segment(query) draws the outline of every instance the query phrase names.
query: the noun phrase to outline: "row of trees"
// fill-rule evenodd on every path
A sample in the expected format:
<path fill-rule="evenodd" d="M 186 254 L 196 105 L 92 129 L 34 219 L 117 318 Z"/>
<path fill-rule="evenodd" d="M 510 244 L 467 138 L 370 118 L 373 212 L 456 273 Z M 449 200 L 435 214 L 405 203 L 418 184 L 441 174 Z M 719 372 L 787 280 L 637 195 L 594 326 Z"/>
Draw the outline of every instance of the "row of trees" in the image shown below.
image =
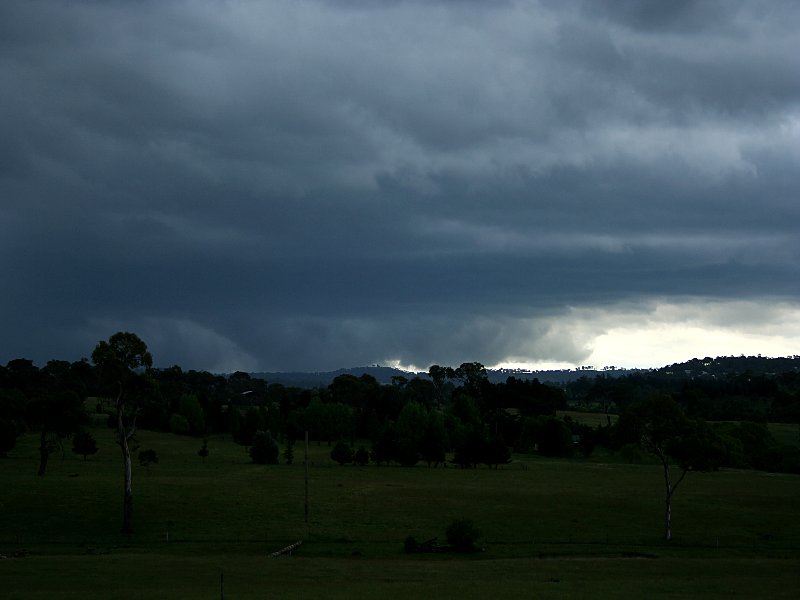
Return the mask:
<path fill-rule="evenodd" d="M 616 451 L 634 444 L 655 456 L 665 471 L 665 536 L 670 537 L 669 514 L 673 494 L 689 471 L 714 469 L 721 465 L 769 468 L 782 461 L 785 470 L 800 471 L 800 457 L 790 452 L 777 453 L 765 427 L 756 423 L 728 423 L 712 427 L 696 418 L 699 404 L 685 388 L 670 396 L 627 379 L 578 382 L 590 398 L 601 399 L 604 411 L 621 410 L 620 420 L 593 428 L 556 416 L 556 410 L 565 408 L 571 390 L 511 377 L 502 383 L 491 383 L 481 363 L 465 363 L 457 368 L 431 366 L 427 377 L 394 377 L 391 384 L 381 385 L 371 376 L 340 375 L 322 389 L 287 388 L 238 372 L 226 377 L 202 372 L 152 368 L 152 358 L 144 342 L 132 333 L 120 332 L 97 344 L 91 359 L 71 363 L 52 361 L 40 369 L 20 358 L 0 369 L 0 455 L 12 448 L 17 433 L 35 430 L 40 440 L 39 474 L 44 475 L 48 457 L 64 437 L 79 431 L 86 414 L 85 399 L 92 397 L 94 409 L 107 415 L 108 422 L 116 431 L 124 468 L 123 532 L 132 532 L 133 501 L 131 455 L 138 426 L 186 435 L 226 432 L 248 449 L 255 463 L 278 463 L 279 443 L 285 444 L 287 463 L 293 459 L 292 445 L 307 432 L 313 441 L 333 446 L 332 457 L 339 462 L 414 465 L 421 461 L 432 467 L 445 463 L 448 454 L 455 465 L 474 468 L 481 464 L 496 467 L 510 461 L 511 449 L 553 456 L 590 455 L 598 445 Z M 368 440 L 371 447 L 357 446 L 356 440 Z"/>
<path fill-rule="evenodd" d="M 145 428 L 199 436 L 209 433 L 230 433 L 236 442 L 249 448 L 257 431 L 269 431 L 279 443 L 299 439 L 306 431 L 317 444 L 345 440 L 354 448 L 356 440 L 370 440 L 372 461 L 384 463 L 441 465 L 445 453 L 454 453 L 459 464 L 502 464 L 501 444 L 518 452 L 538 452 L 547 456 L 590 455 L 598 446 L 620 451 L 624 437 L 609 425 L 594 428 L 554 416 L 557 409 L 565 408 L 575 390 L 509 377 L 504 383 L 490 383 L 480 363 L 465 363 L 456 369 L 432 365 L 427 378 L 395 378 L 390 385 L 381 385 L 371 376 L 340 375 L 323 389 L 288 388 L 237 372 L 227 377 L 176 368 L 152 369 L 143 363 L 131 368 L 142 371 L 124 383 L 127 398 L 136 404 L 136 424 Z M 111 375 L 102 355 L 110 350 L 99 344 L 94 363 L 51 361 L 40 370 L 27 360 L 17 359 L 0 368 L 0 454 L 12 449 L 16 436 L 23 431 L 36 431 L 39 438 L 39 474 L 44 474 L 49 456 L 71 432 L 78 430 L 85 418 L 84 397 L 105 398 L 88 405 L 107 414 L 109 425 L 118 430 L 134 418 L 118 411 L 120 379 Z M 795 471 L 797 462 L 789 449 L 781 448 L 760 421 L 717 424 L 714 431 L 725 441 L 727 466 Z M 587 397 L 602 401 L 590 405 L 608 412 L 623 412 L 662 391 L 648 379 L 620 378 L 575 383 Z M 717 384 L 686 382 L 672 397 L 691 419 L 715 413 L 699 409 L 694 386 Z M 775 385 L 787 396 L 786 374 L 779 375 Z M 130 439 L 135 433 L 135 426 L 126 431 Z M 763 389 L 763 383 L 757 383 L 753 389 Z"/>
<path fill-rule="evenodd" d="M 570 404 L 621 413 L 629 406 L 656 393 L 667 394 L 676 399 L 690 417 L 716 421 L 740 421 L 797 423 L 800 418 L 800 359 L 749 359 L 745 357 L 738 359 L 732 357 L 724 360 L 707 358 L 702 360 L 697 359 L 660 370 L 617 376 L 609 374 L 579 380 L 566 384 L 565 388 Z M 763 370 L 783 366 L 789 370 L 771 372 Z M 762 370 L 751 371 L 757 364 L 762 364 Z M 723 371 L 723 366 L 732 370 Z"/>

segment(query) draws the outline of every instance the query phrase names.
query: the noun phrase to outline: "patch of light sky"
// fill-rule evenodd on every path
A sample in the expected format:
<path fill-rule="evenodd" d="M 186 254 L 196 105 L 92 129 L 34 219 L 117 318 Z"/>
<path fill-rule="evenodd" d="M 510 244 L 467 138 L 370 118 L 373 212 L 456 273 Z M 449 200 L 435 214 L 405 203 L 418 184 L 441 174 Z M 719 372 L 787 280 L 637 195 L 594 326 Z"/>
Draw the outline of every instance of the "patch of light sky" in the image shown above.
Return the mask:
<path fill-rule="evenodd" d="M 657 368 L 696 358 L 724 356 L 757 355 L 773 357 L 794 356 L 800 354 L 800 304 L 774 302 L 698 300 L 682 302 L 656 302 L 641 308 L 623 306 L 600 309 L 573 308 L 567 315 L 549 320 L 550 329 L 561 336 L 569 336 L 574 345 L 586 348 L 586 357 L 578 362 L 548 357 L 512 357 L 486 366 L 493 369 L 548 370 L 574 369 L 582 367 L 603 368 Z M 427 371 L 427 366 L 405 365 L 399 359 L 383 363 L 412 372 Z"/>

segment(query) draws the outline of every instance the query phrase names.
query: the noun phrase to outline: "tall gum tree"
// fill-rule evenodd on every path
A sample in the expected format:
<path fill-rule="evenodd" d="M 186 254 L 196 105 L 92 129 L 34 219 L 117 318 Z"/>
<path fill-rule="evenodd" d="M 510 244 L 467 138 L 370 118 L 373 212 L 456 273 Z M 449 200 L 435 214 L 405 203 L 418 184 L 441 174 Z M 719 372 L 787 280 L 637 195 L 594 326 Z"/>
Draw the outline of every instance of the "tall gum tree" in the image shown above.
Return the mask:
<path fill-rule="evenodd" d="M 50 360 L 38 375 L 38 383 L 31 395 L 27 410 L 30 426 L 39 429 L 40 444 L 39 449 L 40 460 L 37 475 L 44 476 L 50 455 L 61 445 L 61 440 L 79 429 L 86 417 L 78 383 L 71 371 L 71 364 L 65 361 Z"/>
<path fill-rule="evenodd" d="M 662 468 L 664 484 L 664 538 L 667 542 L 672 539 L 672 502 L 675 492 L 690 471 L 706 472 L 717 469 L 722 454 L 721 443 L 711 428 L 704 421 L 692 421 L 686 417 L 681 407 L 670 396 L 658 395 L 633 405 L 621 415 L 618 429 L 623 437 L 638 442 L 641 447 L 659 460 Z"/>
<path fill-rule="evenodd" d="M 131 443 L 136 431 L 136 401 L 132 394 L 141 383 L 143 374 L 152 367 L 152 357 L 143 341 L 133 333 L 125 332 L 117 332 L 110 337 L 108 342 L 100 341 L 92 353 L 92 360 L 100 372 L 103 381 L 116 395 L 115 403 L 118 441 L 121 449 L 124 467 L 124 484 L 122 533 L 133 533 L 133 508 Z"/>

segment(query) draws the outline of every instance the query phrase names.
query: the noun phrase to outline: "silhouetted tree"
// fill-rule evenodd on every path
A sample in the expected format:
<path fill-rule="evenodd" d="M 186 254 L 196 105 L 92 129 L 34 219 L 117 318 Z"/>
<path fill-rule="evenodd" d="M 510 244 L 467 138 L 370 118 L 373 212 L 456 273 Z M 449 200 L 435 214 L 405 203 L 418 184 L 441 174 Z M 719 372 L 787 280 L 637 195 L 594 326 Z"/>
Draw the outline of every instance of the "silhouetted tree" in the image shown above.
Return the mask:
<path fill-rule="evenodd" d="M 509 448 L 505 443 L 502 438 L 497 435 L 484 442 L 482 462 L 488 466 L 497 469 L 500 464 L 507 464 L 511 462 L 511 452 Z"/>
<path fill-rule="evenodd" d="M 427 425 L 428 417 L 424 407 L 415 401 L 404 405 L 395 425 L 396 442 L 394 459 L 403 466 L 414 466 L 420 459 L 421 443 Z"/>
<path fill-rule="evenodd" d="M 330 458 L 341 465 L 347 464 L 353 462 L 353 450 L 347 442 L 340 440 L 334 446 L 330 454 Z"/>
<path fill-rule="evenodd" d="M 201 457 L 203 463 L 205 463 L 205 459 L 208 457 L 209 453 L 207 439 L 203 439 L 202 447 L 198 450 L 197 454 Z"/>
<path fill-rule="evenodd" d="M 204 434 L 206 430 L 205 415 L 197 397 L 193 394 L 183 394 L 180 398 L 179 405 L 179 409 L 178 413 L 186 419 L 189 428 L 189 432 L 193 435 Z"/>
<path fill-rule="evenodd" d="M 0 419 L 0 458 L 5 458 L 8 452 L 12 450 L 16 445 L 17 433 L 17 428 L 14 422 L 9 419 Z"/>
<path fill-rule="evenodd" d="M 570 429 L 564 421 L 555 417 L 544 417 L 540 419 L 540 430 L 538 436 L 538 450 L 540 454 L 550 457 L 568 457 L 572 455 L 573 450 L 572 433 Z"/>
<path fill-rule="evenodd" d="M 277 443 L 274 439 L 269 431 L 257 431 L 253 437 L 252 444 L 250 448 L 249 453 L 253 462 L 259 464 L 278 464 L 279 449 Z"/>
<path fill-rule="evenodd" d="M 100 340 L 92 354 L 92 360 L 106 386 L 115 388 L 116 394 L 115 403 L 118 439 L 122 454 L 124 467 L 123 521 L 122 533 L 132 533 L 133 503 L 131 457 L 130 443 L 136 433 L 136 411 L 133 405 L 136 401 L 135 390 L 141 383 L 140 371 L 150 369 L 152 365 L 152 358 L 145 343 L 133 333 L 119 332 L 111 336 L 107 342 Z"/>
<path fill-rule="evenodd" d="M 287 465 L 292 465 L 294 458 L 294 452 L 293 450 L 295 441 L 293 437 L 289 437 L 287 436 L 285 449 L 283 455 L 284 458 Z"/>
<path fill-rule="evenodd" d="M 362 466 L 367 465 L 369 461 L 369 453 L 364 446 L 360 446 L 356 451 L 354 455 L 354 461 L 357 465 Z"/>
<path fill-rule="evenodd" d="M 473 552 L 478 549 L 476 543 L 481 534 L 471 520 L 463 519 L 454 519 L 448 526 L 445 533 L 447 541 L 457 552 Z"/>
<path fill-rule="evenodd" d="M 386 422 L 379 427 L 373 440 L 371 456 L 373 461 L 379 465 L 389 462 L 395 458 L 397 443 L 394 424 L 390 422 Z"/>
<path fill-rule="evenodd" d="M 472 429 L 466 435 L 462 442 L 456 446 L 454 454 L 453 462 L 463 468 L 476 468 L 479 463 L 483 462 L 484 450 L 485 442 L 483 437 L 477 429 Z"/>
<path fill-rule="evenodd" d="M 427 417 L 427 422 L 421 439 L 419 448 L 422 460 L 426 461 L 429 468 L 432 464 L 437 467 L 439 463 L 444 463 L 447 440 L 447 436 L 442 415 L 437 411 L 431 411 Z"/>
<path fill-rule="evenodd" d="M 665 488 L 664 531 L 665 540 L 672 540 L 671 518 L 673 497 L 677 489 L 689 471 L 708 471 L 716 468 L 724 453 L 721 442 L 707 424 L 701 421 L 692 421 L 687 418 L 680 407 L 670 396 L 658 395 L 632 405 L 620 418 L 619 429 L 634 438 L 644 450 L 655 456 L 661 463 Z M 673 474 L 673 465 L 677 467 L 677 479 Z"/>
<path fill-rule="evenodd" d="M 451 379 L 455 377 L 455 371 L 450 367 L 444 367 L 437 365 L 431 365 L 428 372 L 434 387 L 436 400 L 438 409 L 441 408 L 445 400 L 445 385 L 448 379 Z"/>
<path fill-rule="evenodd" d="M 37 372 L 33 384 L 29 390 L 29 396 L 26 410 L 29 427 L 38 431 L 40 443 L 39 448 L 39 464 L 37 475 L 44 476 L 49 457 L 61 444 L 61 440 L 79 429 L 86 416 L 83 407 L 82 399 L 76 390 L 76 386 L 70 375 L 70 363 L 63 361 L 49 361 L 44 368 Z"/>
<path fill-rule="evenodd" d="M 96 441 L 92 434 L 87 429 L 81 429 L 73 435 L 72 442 L 72 452 L 83 456 L 84 460 L 86 460 L 87 456 L 96 454 L 98 451 Z"/>
<path fill-rule="evenodd" d="M 147 449 L 139 452 L 138 455 L 138 460 L 141 466 L 148 467 L 152 464 L 157 464 L 159 460 L 158 454 L 155 450 L 151 449 Z"/>

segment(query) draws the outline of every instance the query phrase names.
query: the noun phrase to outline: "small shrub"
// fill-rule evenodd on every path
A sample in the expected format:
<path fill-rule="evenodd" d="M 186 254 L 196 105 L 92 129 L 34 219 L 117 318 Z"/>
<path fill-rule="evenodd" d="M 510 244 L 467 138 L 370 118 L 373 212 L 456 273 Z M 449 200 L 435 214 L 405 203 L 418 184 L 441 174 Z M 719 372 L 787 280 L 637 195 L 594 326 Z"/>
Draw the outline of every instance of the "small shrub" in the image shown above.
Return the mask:
<path fill-rule="evenodd" d="M 562 420 L 552 417 L 546 417 L 543 421 L 538 442 L 538 449 L 540 454 L 550 457 L 568 457 L 572 456 L 573 450 L 573 442 L 572 433 L 567 424 Z"/>
<path fill-rule="evenodd" d="M 278 464 L 279 448 L 277 443 L 274 439 L 269 431 L 257 431 L 253 437 L 249 453 L 253 462 L 257 464 Z"/>
<path fill-rule="evenodd" d="M 87 456 L 96 454 L 99 451 L 95 439 L 90 432 L 84 429 L 81 429 L 73 435 L 73 441 L 72 452 L 83 456 L 84 460 L 86 460 Z"/>
<path fill-rule="evenodd" d="M 419 552 L 419 544 L 414 537 L 409 535 L 404 541 L 404 552 L 408 554 L 415 553 Z"/>
<path fill-rule="evenodd" d="M 473 552 L 478 549 L 476 543 L 481 534 L 479 530 L 476 528 L 471 520 L 461 519 L 457 519 L 452 521 L 445 531 L 447 541 L 453 548 L 456 552 Z"/>
<path fill-rule="evenodd" d="M 343 441 L 338 441 L 333 448 L 330 454 L 332 460 L 342 465 L 353 462 L 353 453 L 352 449 L 348 443 Z"/>
<path fill-rule="evenodd" d="M 209 454 L 207 439 L 204 439 L 201 447 L 198 451 L 197 453 L 201 458 L 203 463 L 204 463 L 206 458 Z"/>
<path fill-rule="evenodd" d="M 642 456 L 641 451 L 638 445 L 629 443 L 623 446 L 620 450 L 620 455 L 626 462 L 631 463 L 638 463 L 642 462 Z"/>
<path fill-rule="evenodd" d="M 16 424 L 10 420 L 0 420 L 0 458 L 6 457 L 7 453 L 16 446 L 17 432 Z"/>
<path fill-rule="evenodd" d="M 148 450 L 143 450 L 138 453 L 138 460 L 141 466 L 145 467 L 149 467 L 150 464 L 157 464 L 159 460 L 158 456 L 155 450 L 147 449 Z"/>
<path fill-rule="evenodd" d="M 190 430 L 190 426 L 188 420 L 182 415 L 176 413 L 171 416 L 169 422 L 170 431 L 175 434 L 182 435 L 188 434 Z"/>
<path fill-rule="evenodd" d="M 283 455 L 287 465 L 292 465 L 294 458 L 294 453 L 293 449 L 294 445 L 294 441 L 291 437 L 286 439 L 286 446 Z"/>
<path fill-rule="evenodd" d="M 366 466 L 369 462 L 369 452 L 364 446 L 360 446 L 355 453 L 354 457 L 354 461 L 357 465 L 362 466 Z"/>

